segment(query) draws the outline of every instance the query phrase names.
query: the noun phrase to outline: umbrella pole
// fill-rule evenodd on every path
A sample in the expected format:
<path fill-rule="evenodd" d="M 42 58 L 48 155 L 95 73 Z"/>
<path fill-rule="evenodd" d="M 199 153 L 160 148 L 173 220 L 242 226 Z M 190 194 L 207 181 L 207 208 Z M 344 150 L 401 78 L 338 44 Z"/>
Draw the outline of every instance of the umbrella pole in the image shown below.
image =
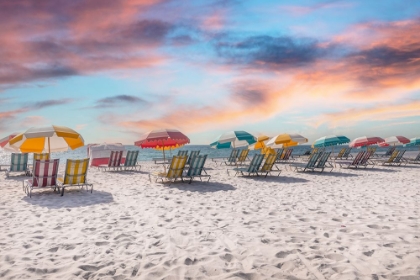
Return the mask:
<path fill-rule="evenodd" d="M 163 159 L 164 165 L 163 163 L 164 167 L 164 173 L 166 173 L 166 161 L 165 157 L 164 144 L 163 139 L 162 141 L 162 145 L 163 157 L 164 161 Z"/>
<path fill-rule="evenodd" d="M 50 137 L 48 137 L 48 156 L 50 159 Z"/>

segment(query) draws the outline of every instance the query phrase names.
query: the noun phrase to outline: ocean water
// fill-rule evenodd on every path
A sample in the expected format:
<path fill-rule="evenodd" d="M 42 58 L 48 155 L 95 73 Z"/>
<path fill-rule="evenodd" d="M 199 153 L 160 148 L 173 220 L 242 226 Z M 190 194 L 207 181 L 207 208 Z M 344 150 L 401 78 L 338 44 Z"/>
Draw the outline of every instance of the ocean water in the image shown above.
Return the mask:
<path fill-rule="evenodd" d="M 207 154 L 209 158 L 216 158 L 227 157 L 231 154 L 231 149 L 214 149 L 207 145 L 187 145 L 179 149 L 169 151 L 165 151 L 165 156 L 170 157 L 177 154 L 179 150 L 186 150 L 191 151 L 196 150 L 200 150 L 202 155 Z M 87 157 L 87 147 L 82 147 L 75 150 L 71 150 L 64 152 L 58 152 L 52 153 L 52 158 L 59 158 L 60 162 L 64 162 L 68 159 L 81 159 Z M 126 145 L 126 150 L 140 150 L 138 161 L 151 161 L 153 158 L 162 157 L 162 152 L 152 149 L 144 149 L 131 145 Z M 2 150 L 0 150 L 0 165 L 10 164 L 10 152 Z M 293 147 L 293 155 L 298 155 L 302 154 L 306 151 L 311 149 L 310 145 L 300 145 Z M 397 149 L 406 149 L 408 153 L 406 154 L 414 154 L 414 152 L 419 151 L 419 147 L 413 146 L 415 147 L 400 147 Z M 334 146 L 334 152 L 336 153 L 343 147 L 348 147 L 345 145 L 341 146 Z M 385 152 L 388 148 L 377 147 L 377 153 Z M 252 155 L 256 153 L 260 153 L 260 151 L 250 151 L 248 155 Z M 361 150 L 359 149 L 352 149 L 353 154 Z M 29 156 L 29 162 L 32 162 L 32 153 Z M 329 147 L 325 149 L 329 151 L 333 149 Z"/>

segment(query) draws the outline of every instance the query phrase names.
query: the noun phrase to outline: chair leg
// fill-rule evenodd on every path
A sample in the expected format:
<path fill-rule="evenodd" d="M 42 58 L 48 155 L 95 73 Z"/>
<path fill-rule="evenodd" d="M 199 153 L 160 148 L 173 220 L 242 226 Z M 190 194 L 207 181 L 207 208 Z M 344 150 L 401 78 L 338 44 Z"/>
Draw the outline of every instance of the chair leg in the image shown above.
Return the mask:
<path fill-rule="evenodd" d="M 63 185 L 61 192 L 61 196 L 65 195 L 64 194 L 65 187 Z"/>

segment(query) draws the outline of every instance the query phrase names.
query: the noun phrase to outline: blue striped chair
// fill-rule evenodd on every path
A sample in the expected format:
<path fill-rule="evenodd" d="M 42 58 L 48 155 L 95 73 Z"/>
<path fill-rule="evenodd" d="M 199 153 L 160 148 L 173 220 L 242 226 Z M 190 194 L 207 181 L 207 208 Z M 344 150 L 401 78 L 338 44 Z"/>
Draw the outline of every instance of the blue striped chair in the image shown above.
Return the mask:
<path fill-rule="evenodd" d="M 201 156 L 196 156 L 191 159 L 190 165 L 185 177 L 191 178 L 190 179 L 189 183 L 191 184 L 192 181 L 194 177 L 199 177 L 202 182 L 202 177 L 208 177 L 207 183 L 210 180 L 211 176 L 207 174 L 207 173 L 204 168 L 204 165 L 206 161 L 207 157 L 207 155 L 199 155 Z M 204 175 L 201 173 L 205 173 Z"/>
<path fill-rule="evenodd" d="M 23 154 L 17 153 L 12 153 L 11 156 L 11 162 L 10 166 L 6 171 L 6 176 L 9 177 L 10 172 L 20 172 L 20 173 L 24 172 L 25 176 L 30 174 L 30 172 L 28 168 L 28 154 L 26 153 L 21 153 Z"/>

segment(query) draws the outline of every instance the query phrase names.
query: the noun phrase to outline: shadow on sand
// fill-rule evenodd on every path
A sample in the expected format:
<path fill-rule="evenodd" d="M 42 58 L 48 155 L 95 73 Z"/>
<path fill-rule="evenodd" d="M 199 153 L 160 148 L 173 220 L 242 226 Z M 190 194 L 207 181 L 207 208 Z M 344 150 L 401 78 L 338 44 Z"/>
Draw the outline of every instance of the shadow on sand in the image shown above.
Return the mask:
<path fill-rule="evenodd" d="M 303 178 L 287 176 L 272 176 L 268 175 L 267 177 L 259 176 L 260 177 L 254 176 L 249 176 L 251 177 L 244 176 L 240 176 L 245 179 L 250 179 L 261 182 L 275 182 L 288 184 L 293 183 L 305 183 L 310 181 L 308 180 Z"/>
<path fill-rule="evenodd" d="M 183 184 L 180 180 L 176 182 L 171 184 L 167 183 L 161 184 L 165 187 L 170 188 L 176 188 L 180 190 L 186 191 L 197 192 L 207 193 L 208 192 L 228 191 L 232 191 L 237 189 L 230 184 L 226 184 L 218 182 L 211 182 L 213 181 L 208 182 L 194 181 L 190 184 L 189 185 L 187 180 Z"/>
<path fill-rule="evenodd" d="M 43 207 L 46 207 L 50 209 L 72 208 L 95 205 L 100 204 L 112 203 L 114 200 L 112 194 L 108 192 L 100 191 L 95 191 L 94 189 L 92 194 L 90 191 L 82 190 L 77 189 L 79 188 L 66 188 L 65 192 L 63 197 L 58 193 L 49 188 L 41 191 L 34 190 L 32 193 L 32 198 L 29 198 L 29 196 L 25 196 L 21 199 L 29 204 L 36 205 Z"/>

